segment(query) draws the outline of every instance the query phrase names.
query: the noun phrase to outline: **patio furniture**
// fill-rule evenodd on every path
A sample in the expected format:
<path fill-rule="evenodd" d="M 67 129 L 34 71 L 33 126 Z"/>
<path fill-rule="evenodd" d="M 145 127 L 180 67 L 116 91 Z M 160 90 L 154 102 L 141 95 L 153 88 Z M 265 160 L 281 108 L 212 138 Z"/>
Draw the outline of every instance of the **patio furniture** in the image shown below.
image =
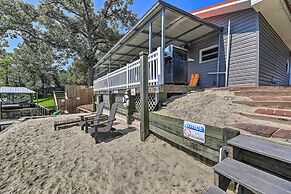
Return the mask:
<path fill-rule="evenodd" d="M 113 126 L 113 122 L 117 119 L 115 118 L 118 106 L 118 104 L 116 103 L 114 103 L 111 108 L 110 111 L 109 117 L 108 117 L 107 121 L 99 122 L 94 122 L 94 124 L 92 124 L 92 126 L 88 131 L 91 136 L 94 137 L 96 143 L 100 143 L 100 136 L 104 135 L 108 135 L 110 133 L 114 131 L 112 127 Z M 118 133 L 114 133 L 114 135 L 123 135 Z"/>
<path fill-rule="evenodd" d="M 109 117 L 107 115 L 103 115 L 103 110 L 105 106 L 105 103 L 103 102 L 101 102 L 98 107 L 98 109 L 96 113 L 96 114 L 87 115 L 83 116 L 85 115 L 80 116 L 81 120 L 80 122 L 81 130 L 83 130 L 85 129 L 86 134 L 88 132 L 88 128 L 94 123 L 98 123 L 100 119 L 101 120 L 105 120 Z"/>
<path fill-rule="evenodd" d="M 54 124 L 54 129 L 55 131 L 61 128 L 63 129 L 66 128 L 74 126 L 79 125 L 80 119 L 81 118 L 74 118 L 76 119 L 71 119 L 59 121 L 55 121 Z"/>

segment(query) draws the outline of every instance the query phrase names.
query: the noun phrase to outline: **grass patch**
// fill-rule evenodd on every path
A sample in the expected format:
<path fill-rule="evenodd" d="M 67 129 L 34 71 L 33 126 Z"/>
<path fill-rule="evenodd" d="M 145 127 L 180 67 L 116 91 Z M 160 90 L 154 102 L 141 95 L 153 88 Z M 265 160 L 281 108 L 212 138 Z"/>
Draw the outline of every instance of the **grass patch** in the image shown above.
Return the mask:
<path fill-rule="evenodd" d="M 44 97 L 46 98 L 42 98 L 38 99 L 38 104 L 46 108 L 54 110 L 55 109 L 55 105 L 54 98 L 52 97 Z M 37 100 L 33 100 L 34 103 L 37 103 Z"/>

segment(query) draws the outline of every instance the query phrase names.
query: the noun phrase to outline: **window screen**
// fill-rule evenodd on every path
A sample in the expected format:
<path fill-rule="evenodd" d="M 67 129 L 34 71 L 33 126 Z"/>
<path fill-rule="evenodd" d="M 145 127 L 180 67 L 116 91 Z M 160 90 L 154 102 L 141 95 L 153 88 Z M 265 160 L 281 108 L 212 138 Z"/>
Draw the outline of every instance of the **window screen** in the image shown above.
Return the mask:
<path fill-rule="evenodd" d="M 215 59 L 219 58 L 218 57 L 218 46 L 214 46 L 204 49 L 200 50 L 200 63 L 208 61 Z"/>

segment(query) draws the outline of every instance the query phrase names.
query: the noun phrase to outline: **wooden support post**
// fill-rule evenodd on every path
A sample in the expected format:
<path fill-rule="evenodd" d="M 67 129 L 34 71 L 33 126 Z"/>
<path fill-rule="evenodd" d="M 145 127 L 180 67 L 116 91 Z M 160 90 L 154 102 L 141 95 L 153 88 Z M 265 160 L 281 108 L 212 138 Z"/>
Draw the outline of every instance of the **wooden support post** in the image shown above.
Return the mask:
<path fill-rule="evenodd" d="M 2 119 L 2 101 L 0 101 L 0 119 Z M 1 128 L 0 130 L 1 132 Z"/>
<path fill-rule="evenodd" d="M 166 101 L 167 99 L 167 93 L 162 92 L 158 92 L 160 93 L 157 93 L 156 97 L 157 99 L 156 100 L 158 103 L 158 109 L 161 109 L 162 105 L 162 103 Z"/>
<path fill-rule="evenodd" d="M 109 92 L 108 96 L 109 100 L 109 108 L 111 108 L 111 107 L 115 101 L 115 95 L 113 93 Z"/>
<path fill-rule="evenodd" d="M 231 180 L 226 177 L 215 172 L 214 175 L 214 184 L 223 190 L 226 191 L 231 181 Z"/>
<path fill-rule="evenodd" d="M 127 96 L 128 94 L 129 100 L 129 106 L 126 108 L 128 109 L 127 112 L 127 124 L 130 125 L 131 125 L 134 119 L 133 116 L 135 107 L 134 106 L 134 96 L 131 95 L 131 91 L 129 88 L 126 92 Z"/>
<path fill-rule="evenodd" d="M 92 99 L 93 97 L 92 101 L 93 107 L 93 112 L 96 112 L 97 100 L 98 96 L 97 95 L 93 95 Z"/>
<path fill-rule="evenodd" d="M 141 53 L 140 54 L 140 90 L 141 110 L 141 114 L 140 133 L 140 137 L 141 141 L 145 141 L 146 139 L 149 135 L 149 118 L 148 99 L 148 54 L 144 52 L 143 52 Z"/>

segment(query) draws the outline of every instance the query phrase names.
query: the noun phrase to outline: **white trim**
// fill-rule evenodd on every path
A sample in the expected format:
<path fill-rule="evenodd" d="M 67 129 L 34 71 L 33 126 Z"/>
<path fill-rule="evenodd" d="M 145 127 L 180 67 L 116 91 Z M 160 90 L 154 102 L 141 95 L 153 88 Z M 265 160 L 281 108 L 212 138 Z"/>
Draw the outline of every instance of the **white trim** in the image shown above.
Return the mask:
<path fill-rule="evenodd" d="M 232 2 L 218 6 L 209 8 L 210 9 L 201 10 L 203 11 L 194 12 L 191 14 L 196 15 L 203 13 L 211 11 L 222 8 L 238 4 L 243 3 L 248 1 L 250 0 L 241 0 L 233 2 Z"/>
<path fill-rule="evenodd" d="M 205 48 L 199 50 L 199 63 L 203 63 L 218 59 L 218 57 L 216 58 L 211 59 L 204 61 L 202 61 L 202 52 L 205 51 L 212 49 L 217 47 L 218 49 L 218 44 Z M 217 54 L 220 54 L 218 52 L 217 50 Z M 214 54 L 213 52 L 212 54 Z M 208 55 L 210 55 L 209 53 Z"/>

